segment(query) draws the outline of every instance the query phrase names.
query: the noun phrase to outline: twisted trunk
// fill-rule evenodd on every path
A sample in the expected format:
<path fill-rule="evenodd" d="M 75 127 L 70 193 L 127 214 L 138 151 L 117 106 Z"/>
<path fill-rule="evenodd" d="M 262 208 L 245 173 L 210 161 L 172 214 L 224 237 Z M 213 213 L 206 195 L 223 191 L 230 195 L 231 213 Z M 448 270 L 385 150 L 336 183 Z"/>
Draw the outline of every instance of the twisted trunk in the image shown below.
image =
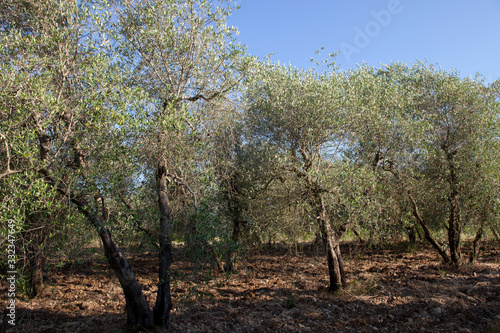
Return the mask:
<path fill-rule="evenodd" d="M 446 252 L 432 236 L 429 229 L 422 216 L 419 209 L 416 201 L 410 191 L 407 191 L 410 200 L 412 204 L 412 212 L 417 221 L 422 228 L 424 232 L 424 237 L 438 252 L 442 258 L 445 263 L 450 263 L 450 258 Z"/>
<path fill-rule="evenodd" d="M 480 248 L 480 244 L 484 236 L 485 230 L 487 224 L 488 218 L 488 205 L 485 204 L 481 209 L 480 224 L 473 241 L 473 245 L 471 253 L 469 259 L 470 263 L 475 263 L 477 260 L 479 253 Z"/>
<path fill-rule="evenodd" d="M 127 322 L 127 326 L 150 328 L 153 324 L 153 316 L 142 290 L 136 279 L 134 274 L 126 259 L 111 239 L 111 235 L 107 229 L 103 229 L 100 234 L 101 239 L 103 243 L 105 254 L 110 266 L 117 276 L 124 293 L 126 302 Z"/>
<path fill-rule="evenodd" d="M 484 223 L 482 223 L 476 234 L 475 238 L 474 238 L 472 251 L 470 255 L 470 263 L 475 263 L 477 260 L 479 252 L 480 244 L 481 241 L 484 234 Z"/>

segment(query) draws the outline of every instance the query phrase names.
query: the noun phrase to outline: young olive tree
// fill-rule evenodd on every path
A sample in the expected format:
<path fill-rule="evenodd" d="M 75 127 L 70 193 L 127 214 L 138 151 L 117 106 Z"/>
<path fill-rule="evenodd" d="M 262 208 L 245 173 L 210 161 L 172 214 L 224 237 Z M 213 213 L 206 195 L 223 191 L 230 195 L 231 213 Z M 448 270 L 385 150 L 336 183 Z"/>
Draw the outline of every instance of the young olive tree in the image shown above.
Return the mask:
<path fill-rule="evenodd" d="M 350 75 L 354 106 L 352 113 L 363 120 L 363 125 L 356 128 L 353 137 L 353 144 L 366 164 L 371 164 L 373 168 L 384 174 L 380 179 L 390 186 L 397 185 L 403 194 L 400 198 L 403 205 L 406 199 L 416 221 L 423 230 L 425 237 L 439 253 L 444 261 L 458 266 L 461 262 L 461 234 L 468 223 L 484 224 L 479 202 L 484 199 L 491 202 L 490 187 L 496 188 L 498 181 L 491 173 L 493 160 L 491 156 L 498 155 L 495 141 L 498 136 L 497 121 L 498 108 L 490 89 L 476 80 L 460 78 L 457 73 L 439 70 L 422 62 L 410 67 L 399 64 L 392 64 L 379 70 L 366 66 L 361 67 Z M 444 227 L 447 231 L 447 247 L 443 246 L 432 234 L 432 228 L 439 230 Z M 476 191 L 482 192 L 481 200 L 474 199 Z"/>
<path fill-rule="evenodd" d="M 281 169 L 294 176 L 302 185 L 303 198 L 311 208 L 320 230 L 326 251 L 331 290 L 336 290 L 345 285 L 346 281 L 339 244 L 340 239 L 345 229 L 333 230 L 328 210 L 327 195 L 333 189 L 322 169 L 324 167 L 323 160 L 335 154 L 336 149 L 346 133 L 341 80 L 341 76 L 334 71 L 322 74 L 318 74 L 311 69 L 301 71 L 300 69 L 269 63 L 258 64 L 249 81 L 246 96 L 248 104 L 247 118 L 252 130 L 254 140 L 263 141 L 275 146 L 281 152 L 276 162 L 276 169 Z"/>
<path fill-rule="evenodd" d="M 483 215 L 496 206 L 492 201 L 492 193 L 498 193 L 499 180 L 491 176 L 491 170 L 498 165 L 494 158 L 498 153 L 498 127 L 498 105 L 490 89 L 478 80 L 467 78 L 463 79 L 456 73 L 418 65 L 412 69 L 411 87 L 415 92 L 415 112 L 422 115 L 423 134 L 422 149 L 425 153 L 425 174 L 432 179 L 433 187 L 438 188 L 437 192 L 446 202 L 446 215 L 447 242 L 451 264 L 458 266 L 462 263 L 461 248 L 461 239 L 464 228 L 471 225 L 474 220 L 480 220 L 479 225 L 489 218 Z M 494 206 L 488 207 L 487 201 Z"/>
<path fill-rule="evenodd" d="M 171 239 L 172 220 L 169 193 L 169 183 L 176 184 L 185 187 L 196 200 L 195 192 L 185 178 L 184 169 L 192 160 L 185 158 L 187 152 L 191 152 L 191 156 L 203 153 L 192 141 L 203 140 L 203 118 L 211 109 L 211 105 L 222 99 L 239 84 L 246 62 L 242 48 L 234 42 L 235 28 L 226 26 L 226 19 L 233 7 L 226 1 L 213 2 L 204 0 L 143 0 L 141 1 L 119 1 L 115 6 L 117 21 L 114 25 L 114 31 L 120 43 L 121 54 L 126 60 L 125 65 L 132 67 L 133 75 L 129 79 L 129 85 L 142 87 L 147 92 L 151 102 L 151 113 L 144 130 L 144 155 L 154 172 L 158 200 L 159 216 L 159 282 L 157 300 L 153 310 L 154 322 L 157 326 L 167 326 L 172 306 L 170 292 L 170 265 L 172 260 Z"/>
<path fill-rule="evenodd" d="M 348 101 L 347 105 L 352 123 L 352 130 L 349 134 L 349 143 L 346 150 L 346 158 L 355 164 L 365 167 L 366 171 L 371 170 L 375 176 L 373 182 L 378 183 L 381 189 L 385 193 L 375 201 L 382 202 L 390 216 L 399 216 L 398 220 L 407 220 L 408 210 L 415 214 L 419 214 L 418 206 L 409 205 L 409 202 L 416 203 L 415 199 L 416 195 L 414 190 L 418 177 L 412 177 L 415 171 L 415 158 L 419 157 L 417 145 L 419 137 L 414 134 L 419 132 L 413 129 L 417 122 L 413 121 L 414 116 L 408 113 L 409 104 L 412 99 L 412 91 L 407 87 L 396 82 L 404 80 L 395 71 L 388 74 L 383 70 L 367 66 L 360 66 L 359 68 L 346 73 L 346 97 Z M 432 244 L 438 246 L 426 224 L 422 224 L 425 236 Z M 385 215 L 380 224 L 388 224 L 389 220 Z M 372 220 L 366 227 L 371 228 Z"/>
<path fill-rule="evenodd" d="M 6 162 L 2 158 L 2 191 L 12 191 L 13 195 L 6 196 L 2 204 L 2 214 L 21 223 L 44 211 L 44 219 L 39 219 L 41 231 L 50 223 L 46 218 L 55 220 L 53 212 L 66 213 L 59 207 L 72 205 L 92 224 L 101 239 L 108 262 L 116 274 L 125 294 L 128 322 L 132 324 L 152 325 L 152 316 L 148 317 L 146 300 L 127 261 L 112 239 L 106 224 L 109 217 L 109 202 L 114 193 L 126 191 L 129 185 L 124 180 L 129 179 L 136 168 L 134 141 L 135 130 L 128 99 L 138 93 L 121 85 L 116 62 L 109 56 L 108 42 L 105 35 L 100 34 L 99 29 L 107 15 L 105 8 L 98 9 L 88 2 L 64 1 L 28 1 L 2 2 L 2 48 L 0 52 L 2 71 L 0 78 L 4 88 L 0 94 L 2 131 L 1 136 Z"/>

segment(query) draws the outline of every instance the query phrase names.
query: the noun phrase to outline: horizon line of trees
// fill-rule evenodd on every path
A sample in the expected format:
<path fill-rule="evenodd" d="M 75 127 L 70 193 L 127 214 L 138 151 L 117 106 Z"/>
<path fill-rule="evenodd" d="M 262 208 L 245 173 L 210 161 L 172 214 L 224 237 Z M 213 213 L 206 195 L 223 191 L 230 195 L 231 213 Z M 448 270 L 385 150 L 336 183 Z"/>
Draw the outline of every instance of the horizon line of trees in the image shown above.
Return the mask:
<path fill-rule="evenodd" d="M 296 68 L 250 57 L 236 39 L 237 29 L 225 24 L 234 7 L 230 1 L 188 0 L 96 1 L 52 0 L 1 0 L 0 5 L 0 83 L 0 220 L 5 227 L 10 219 L 16 222 L 18 266 L 25 280 L 25 291 L 33 296 L 42 292 L 47 258 L 73 254 L 98 236 L 111 269 L 116 273 L 126 299 L 127 325 L 131 327 L 168 327 L 171 306 L 170 283 L 173 239 L 184 242 L 192 260 L 200 264 L 209 260 L 221 271 L 232 272 L 243 250 L 266 241 L 314 239 L 324 246 L 331 291 L 343 288 L 347 282 L 339 244 L 346 231 L 360 238 L 385 239 L 404 236 L 414 243 L 418 235 L 433 247 L 445 263 L 459 267 L 467 260 L 461 248 L 465 232 L 473 236 L 468 261 L 477 261 L 481 243 L 489 233 L 498 240 L 500 221 L 500 80 L 485 85 L 481 77 L 463 78 L 458 74 L 421 61 L 411 65 L 393 63 L 377 68 L 365 65 L 348 71 L 339 70 L 333 53 L 314 68 Z M 118 242 L 141 243 L 158 251 L 159 260 L 157 301 L 151 309 Z M 1 238 L 7 239 L 7 228 L 2 228 Z"/>

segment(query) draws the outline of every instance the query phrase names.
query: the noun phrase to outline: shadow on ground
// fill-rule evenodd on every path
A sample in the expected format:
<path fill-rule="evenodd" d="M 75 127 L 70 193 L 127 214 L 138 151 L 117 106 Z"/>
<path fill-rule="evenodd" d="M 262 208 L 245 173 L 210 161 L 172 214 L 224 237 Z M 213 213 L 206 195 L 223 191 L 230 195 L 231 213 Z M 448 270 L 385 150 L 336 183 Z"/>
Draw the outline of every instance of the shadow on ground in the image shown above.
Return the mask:
<path fill-rule="evenodd" d="M 345 263 L 349 284 L 343 292 L 332 293 L 328 291 L 325 260 L 321 252 L 266 251 L 250 255 L 234 275 L 208 278 L 202 274 L 193 279 L 193 265 L 179 257 L 174 264 L 172 290 L 174 297 L 174 309 L 172 313 L 172 332 L 482 332 L 493 333 L 500 332 L 500 266 L 497 255 L 491 255 L 478 264 L 459 269 L 443 266 L 433 251 L 425 247 L 414 252 L 407 252 L 402 248 L 394 248 L 388 251 L 373 251 L 345 248 Z M 116 279 L 102 262 L 69 268 L 51 275 L 52 285 L 48 287 L 45 294 L 32 300 L 19 302 L 17 310 L 17 327 L 6 332 L 122 332 L 125 324 L 124 299 Z M 138 279 L 150 304 L 154 304 L 156 289 L 156 253 L 143 253 L 132 258 Z"/>

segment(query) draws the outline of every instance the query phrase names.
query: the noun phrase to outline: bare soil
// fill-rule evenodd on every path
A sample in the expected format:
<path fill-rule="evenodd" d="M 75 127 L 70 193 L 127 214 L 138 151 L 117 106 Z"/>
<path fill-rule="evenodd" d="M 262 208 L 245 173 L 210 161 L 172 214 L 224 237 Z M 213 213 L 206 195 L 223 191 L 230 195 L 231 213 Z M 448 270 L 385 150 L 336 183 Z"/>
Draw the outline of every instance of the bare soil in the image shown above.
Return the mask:
<path fill-rule="evenodd" d="M 239 265 L 236 273 L 228 276 L 198 269 L 186 259 L 181 248 L 176 248 L 172 287 L 174 306 L 171 318 L 173 332 L 492 332 L 500 332 L 500 243 L 485 245 L 478 263 L 457 269 L 443 265 L 433 250 L 421 245 L 417 251 L 407 251 L 402 244 L 393 245 L 382 250 L 369 249 L 358 244 L 350 243 L 342 246 L 349 284 L 345 290 L 334 293 L 328 291 L 326 260 L 320 250 L 310 247 L 295 252 L 281 247 L 250 254 Z M 33 299 L 17 299 L 17 327 L 6 332 L 122 332 L 126 321 L 125 304 L 118 281 L 103 259 L 90 257 L 52 272 L 47 278 L 48 282 L 45 293 Z M 138 253 L 129 253 L 131 264 L 151 306 L 155 302 L 157 260 L 155 252 Z M 6 287 L 2 280 L 1 291 L 4 296 Z"/>

